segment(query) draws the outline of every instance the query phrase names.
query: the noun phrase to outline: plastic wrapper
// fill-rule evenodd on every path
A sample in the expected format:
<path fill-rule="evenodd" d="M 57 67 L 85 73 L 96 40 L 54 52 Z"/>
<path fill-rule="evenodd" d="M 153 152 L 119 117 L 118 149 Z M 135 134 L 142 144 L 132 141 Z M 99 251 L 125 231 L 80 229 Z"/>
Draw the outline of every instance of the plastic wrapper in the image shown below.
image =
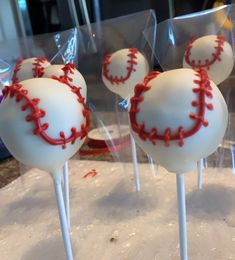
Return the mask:
<path fill-rule="evenodd" d="M 79 34 L 78 67 L 84 76 L 88 86 L 88 106 L 91 112 L 91 130 L 95 129 L 99 131 L 105 141 L 105 145 L 98 147 L 96 142 L 92 142 L 88 137 L 88 143 L 80 150 L 81 158 L 89 158 L 95 160 L 110 160 L 110 155 L 112 155 L 113 160 L 121 163 L 120 168 L 125 171 L 123 162 L 132 162 L 132 153 L 131 149 L 129 131 L 125 131 L 128 125 L 128 116 L 126 104 L 128 103 L 120 97 L 109 90 L 107 88 L 102 81 L 102 66 L 105 55 L 126 48 L 137 48 L 148 60 L 150 67 L 153 67 L 154 55 L 151 46 L 155 43 L 156 29 L 156 18 L 154 12 L 150 10 L 121 17 L 93 24 L 80 27 Z M 139 162 L 149 162 L 146 154 L 137 148 Z M 154 162 L 150 162 L 150 172 L 155 172 Z M 117 136 L 113 138 L 115 132 Z"/>
<path fill-rule="evenodd" d="M 7 69 L 1 77 L 2 85 L 10 84 L 13 69 L 16 62 L 19 57 L 25 58 L 43 56 L 47 57 L 51 64 L 59 64 L 74 63 L 85 78 L 87 85 L 87 106 L 89 107 L 91 119 L 91 130 L 97 130 L 102 137 L 102 144 L 97 145 L 97 140 L 93 141 L 89 137 L 76 157 L 86 158 L 94 160 L 105 160 L 112 155 L 113 160 L 121 163 L 127 161 L 131 161 L 131 152 L 129 148 L 129 130 L 126 134 L 125 128 L 128 124 L 128 117 L 127 108 L 123 107 L 122 103 L 122 99 L 107 89 L 102 82 L 101 71 L 103 59 L 106 54 L 124 48 L 136 48 L 145 55 L 151 68 L 153 66 L 154 54 L 151 46 L 153 46 L 155 41 L 156 25 L 156 18 L 153 11 L 149 10 L 89 25 L 86 25 L 66 31 L 57 33 L 35 36 L 17 40 L 0 43 L 0 57 L 2 62 Z M 140 155 L 139 160 L 146 163 L 146 155 L 139 151 Z M 117 134 L 116 138 L 112 138 L 113 130 Z M 25 167 L 21 165 L 21 172 L 25 172 Z"/>
<path fill-rule="evenodd" d="M 18 39 L 5 41 L 0 43 L 0 92 L 4 85 L 12 84 L 12 77 L 14 69 L 16 64 L 19 59 L 25 59 L 33 57 L 45 57 L 49 60 L 51 64 L 57 64 L 76 63 L 77 59 L 77 30 L 78 29 L 74 28 L 60 33 L 54 33 L 41 35 Z M 7 150 L 1 142 L 1 158 L 3 159 L 10 156 L 9 152 Z M 20 163 L 19 168 L 20 174 L 23 174 L 28 168 L 28 167 Z"/>
<path fill-rule="evenodd" d="M 156 46 L 153 46 L 155 54 L 161 68 L 164 71 L 183 67 L 183 56 L 187 46 L 192 39 L 212 34 L 217 35 L 223 35 L 227 41 L 231 44 L 232 48 L 234 48 L 234 23 L 235 7 L 232 3 L 232 5 L 223 6 L 218 8 L 207 10 L 173 18 L 159 23 L 157 29 Z M 221 167 L 231 167 L 235 173 L 234 154 L 234 142 L 235 138 L 234 133 L 235 126 L 234 117 L 234 107 L 233 103 L 234 97 L 233 83 L 234 79 L 234 69 L 227 79 L 218 85 L 227 103 L 229 112 L 229 123 L 223 141 L 215 153 L 204 160 L 204 166 Z"/>

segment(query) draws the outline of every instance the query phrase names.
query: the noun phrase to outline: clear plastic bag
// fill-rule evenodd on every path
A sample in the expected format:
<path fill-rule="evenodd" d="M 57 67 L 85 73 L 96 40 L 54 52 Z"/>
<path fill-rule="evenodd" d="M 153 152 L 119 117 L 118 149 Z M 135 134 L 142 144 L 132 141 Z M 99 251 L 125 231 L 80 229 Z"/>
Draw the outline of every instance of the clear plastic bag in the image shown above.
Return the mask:
<path fill-rule="evenodd" d="M 178 68 L 182 68 L 184 53 L 188 44 L 192 39 L 212 34 L 217 35 L 223 35 L 230 44 L 234 50 L 234 25 L 235 5 L 231 5 L 223 6 L 217 8 L 194 13 L 187 15 L 173 18 L 159 23 L 157 29 L 156 46 L 153 46 L 155 54 L 160 66 L 164 71 Z M 235 124 L 233 119 L 234 115 L 233 101 L 234 97 L 233 91 L 234 69 L 227 79 L 218 85 L 227 103 L 229 112 L 229 121 L 223 142 L 219 147 L 215 153 L 207 158 L 204 163 L 204 167 L 210 166 L 215 167 L 231 167 L 234 173 L 235 172 L 234 155 L 234 142 L 235 138 L 234 134 Z"/>
<path fill-rule="evenodd" d="M 5 41 L 0 43 L 0 91 L 6 85 L 10 85 L 12 82 L 12 78 L 14 70 L 16 64 L 19 59 L 25 59 L 35 57 L 46 57 L 51 64 L 56 64 L 77 63 L 77 29 L 75 28 L 63 32 L 47 34 L 12 40 Z M 1 152 L 4 156 L 1 158 L 5 158 L 11 156 L 2 143 L 1 146 Z M 21 175 L 26 172 L 30 168 L 26 166 L 19 163 L 19 172 Z"/>
<path fill-rule="evenodd" d="M 82 73 L 86 79 L 88 87 L 88 103 L 91 113 L 92 122 L 91 129 L 96 128 L 100 129 L 107 146 L 102 149 L 84 146 L 81 150 L 81 158 L 84 158 L 83 155 L 90 156 L 91 159 L 110 159 L 109 155 L 110 151 L 114 161 L 121 162 L 121 168 L 123 162 L 132 162 L 130 143 L 128 139 L 125 130 L 128 125 L 128 115 L 127 110 L 122 104 L 127 103 L 123 99 L 107 89 L 102 81 L 102 75 L 101 73 L 103 60 L 106 54 L 111 53 L 124 48 L 136 48 L 145 55 L 151 67 L 153 67 L 154 55 L 151 46 L 155 44 L 156 30 L 156 18 L 153 10 L 141 12 L 93 24 L 90 26 L 81 26 L 78 35 L 79 40 L 78 61 L 78 68 Z M 138 160 L 141 162 L 148 162 L 147 156 L 143 152 L 138 149 Z M 116 127 L 116 134 L 118 134 L 118 140 L 113 140 L 111 131 L 113 127 Z"/>
<path fill-rule="evenodd" d="M 151 67 L 153 66 L 154 54 L 151 46 L 155 45 L 156 29 L 156 19 L 154 11 L 149 10 L 89 25 L 85 25 L 80 27 L 57 33 L 47 34 L 29 37 L 22 39 L 0 43 L 0 55 L 1 59 L 7 66 L 7 76 L 0 79 L 3 85 L 10 84 L 13 70 L 18 58 L 26 58 L 42 56 L 46 57 L 52 64 L 57 64 L 74 63 L 85 78 L 87 85 L 87 104 L 90 110 L 91 122 L 91 130 L 95 128 L 99 128 L 104 136 L 105 146 L 101 149 L 89 146 L 86 142 L 79 153 L 75 158 L 99 160 L 108 158 L 112 155 L 114 161 L 120 162 L 131 161 L 131 152 L 129 148 L 129 141 L 126 134 L 122 130 L 128 123 L 127 110 L 119 105 L 121 99 L 107 89 L 102 82 L 101 71 L 103 59 L 106 54 L 124 48 L 136 48 L 145 55 Z M 109 127 L 115 125 L 118 135 L 118 142 L 112 138 Z M 146 162 L 146 155 L 141 153 L 140 161 Z M 20 170 L 24 172 L 26 168 L 21 165 Z"/>

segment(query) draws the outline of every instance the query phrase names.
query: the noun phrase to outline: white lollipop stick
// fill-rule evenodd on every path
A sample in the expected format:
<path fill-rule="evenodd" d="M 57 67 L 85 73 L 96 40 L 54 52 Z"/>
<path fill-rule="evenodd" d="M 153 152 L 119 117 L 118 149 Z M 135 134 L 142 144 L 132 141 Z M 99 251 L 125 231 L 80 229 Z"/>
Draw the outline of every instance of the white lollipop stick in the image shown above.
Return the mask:
<path fill-rule="evenodd" d="M 70 238 L 69 231 L 66 214 L 64 201 L 63 196 L 62 188 L 61 183 L 62 175 L 59 173 L 55 173 L 57 174 L 52 174 L 56 198 L 59 215 L 61 228 L 63 238 L 64 242 L 64 245 L 66 253 L 67 260 L 73 260 L 73 256 L 71 243 Z"/>
<path fill-rule="evenodd" d="M 148 160 L 150 164 L 151 174 L 152 172 L 153 177 L 156 177 L 156 169 L 157 165 L 156 164 L 152 158 L 152 157 L 147 154 Z"/>
<path fill-rule="evenodd" d="M 131 134 L 130 137 L 131 135 L 131 141 L 132 157 L 134 170 L 134 174 L 136 187 L 136 191 L 139 192 L 140 190 L 140 181 L 138 168 L 137 153 L 136 148 L 136 144 L 134 139 Z"/>
<path fill-rule="evenodd" d="M 63 179 L 64 181 L 63 186 L 65 207 L 67 219 L 68 227 L 70 230 L 70 201 L 69 184 L 69 178 L 68 165 L 68 161 L 66 161 L 65 165 L 64 163 L 63 172 Z"/>
<path fill-rule="evenodd" d="M 180 248 L 180 254 L 181 260 L 188 260 L 187 243 L 187 234 L 186 215 L 186 211 L 185 194 L 185 190 L 184 175 L 182 174 L 176 174 L 177 182 L 177 188 L 178 208 L 178 214 L 179 228 Z"/>
<path fill-rule="evenodd" d="M 134 171 L 134 175 L 136 187 L 136 191 L 139 192 L 140 190 L 140 180 L 138 166 L 137 153 L 136 148 L 136 144 L 134 139 L 132 135 L 130 135 L 131 139 L 131 145 L 132 159 Z M 130 97 L 128 97 L 127 102 L 128 109 L 129 109 L 130 103 Z"/>
<path fill-rule="evenodd" d="M 207 158 L 203 158 L 203 166 L 204 168 L 208 168 L 208 163 Z"/>
<path fill-rule="evenodd" d="M 198 190 L 201 190 L 202 188 L 202 183 L 203 169 L 203 159 L 200 159 L 197 163 L 198 180 Z"/>

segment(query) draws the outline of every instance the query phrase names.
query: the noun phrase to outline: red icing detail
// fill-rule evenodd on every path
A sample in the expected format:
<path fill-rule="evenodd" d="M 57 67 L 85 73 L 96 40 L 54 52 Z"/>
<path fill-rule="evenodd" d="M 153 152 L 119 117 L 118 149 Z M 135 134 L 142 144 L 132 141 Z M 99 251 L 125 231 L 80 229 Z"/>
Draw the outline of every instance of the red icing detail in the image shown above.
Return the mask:
<path fill-rule="evenodd" d="M 109 71 L 109 66 L 111 61 L 112 54 L 109 54 L 105 56 L 103 63 L 103 76 L 112 84 L 118 84 L 123 83 L 130 78 L 131 74 L 136 70 L 135 68 L 137 64 L 137 56 L 138 50 L 135 48 L 129 48 L 129 51 L 127 55 L 128 56 L 127 65 L 126 69 L 127 71 L 126 75 L 123 76 L 111 75 Z"/>
<path fill-rule="evenodd" d="M 41 65 L 45 62 L 48 62 L 48 59 L 44 57 L 38 57 L 36 58 L 35 58 L 33 63 L 32 64 L 33 77 L 38 78 L 38 77 L 42 77 L 44 73 L 44 67 Z M 22 64 L 24 60 L 21 57 L 17 62 L 14 69 L 12 79 L 12 84 L 20 82 L 17 76 L 17 75 L 20 70 L 22 66 Z"/>
<path fill-rule="evenodd" d="M 81 87 L 78 87 L 74 85 L 72 85 L 72 78 L 68 76 L 70 75 L 68 74 L 74 74 L 74 69 L 75 71 L 76 67 L 74 64 L 70 63 L 67 63 L 62 69 L 62 70 L 64 73 L 64 75 L 58 77 L 56 76 L 52 76 L 51 78 L 59 81 L 60 82 L 67 84 L 78 97 L 81 103 L 85 104 L 85 99 L 81 94 L 80 89 L 81 91 Z"/>
<path fill-rule="evenodd" d="M 190 60 L 191 52 L 192 47 L 193 49 L 193 44 L 196 39 L 193 39 L 189 44 L 187 47 L 184 57 L 187 64 L 191 66 L 194 69 L 204 69 L 202 68 L 209 70 L 211 65 L 212 65 L 217 61 L 221 61 L 221 54 L 223 51 L 224 50 L 223 47 L 225 40 L 224 36 L 220 35 L 222 36 L 217 36 L 217 38 L 215 41 L 216 44 L 214 48 L 215 50 L 211 55 L 211 59 L 199 60 Z"/>
<path fill-rule="evenodd" d="M 19 61 L 17 61 L 13 72 L 12 81 L 13 84 L 18 82 L 18 79 L 17 74 L 20 70 L 23 62 L 23 59 L 21 58 L 19 59 L 17 60 Z"/>
<path fill-rule="evenodd" d="M 74 90 L 71 86 L 71 90 L 77 97 L 77 101 L 83 105 L 83 109 L 82 113 L 87 123 L 81 125 L 81 130 L 80 132 L 74 127 L 71 128 L 71 132 L 70 136 L 66 137 L 63 131 L 60 132 L 58 138 L 53 138 L 47 135 L 46 131 L 50 125 L 47 123 L 41 124 L 41 118 L 45 117 L 46 112 L 38 107 L 40 100 L 37 98 L 30 99 L 28 96 L 28 91 L 22 88 L 22 84 L 16 83 L 10 86 L 6 86 L 3 90 L 3 96 L 5 100 L 9 94 L 10 98 L 15 97 L 16 102 L 23 100 L 26 102 L 21 106 L 21 111 L 29 110 L 32 112 L 25 118 L 27 122 L 33 122 L 35 126 L 33 133 L 41 137 L 48 143 L 52 145 L 61 145 L 64 150 L 67 143 L 74 144 L 77 138 L 83 139 L 87 135 L 90 122 L 89 113 L 85 105 L 83 98 L 80 98 L 80 92 Z"/>
<path fill-rule="evenodd" d="M 84 150 L 86 149 L 80 149 L 79 152 L 80 155 L 94 155 L 107 153 L 114 152 L 118 152 L 122 150 L 128 145 L 129 145 L 129 142 L 123 142 L 125 143 L 121 143 L 116 145 L 112 147 L 109 147 L 94 149 L 89 150 L 91 149 Z"/>
<path fill-rule="evenodd" d="M 95 170 L 97 169 L 93 169 L 87 173 L 82 177 L 85 178 L 89 177 L 89 176 L 93 178 L 94 177 L 99 173 Z"/>
<path fill-rule="evenodd" d="M 164 142 L 166 146 L 170 146 L 170 141 L 174 141 L 178 140 L 178 144 L 181 148 L 184 143 L 184 139 L 191 136 L 195 134 L 199 131 L 202 126 L 207 127 L 209 122 L 205 120 L 205 109 L 213 110 L 213 104 L 206 104 L 206 98 L 213 99 L 212 90 L 210 85 L 210 81 L 207 74 L 205 70 L 200 69 L 200 70 L 195 71 L 198 78 L 193 82 L 198 86 L 195 88 L 193 88 L 193 92 L 195 92 L 198 96 L 198 101 L 192 101 L 192 106 L 197 108 L 197 114 L 191 113 L 188 117 L 196 122 L 191 129 L 186 130 L 183 126 L 179 126 L 178 131 L 174 134 L 170 128 L 165 129 L 164 133 L 159 133 L 157 127 L 152 128 L 150 132 L 145 131 L 145 122 L 139 123 L 137 121 L 137 115 L 140 110 L 139 105 L 144 99 L 143 93 L 151 89 L 152 88 L 148 84 L 152 79 L 158 76 L 161 72 L 152 72 L 147 76 L 142 84 L 138 84 L 135 88 L 135 94 L 130 101 L 131 105 L 129 113 L 131 126 L 133 131 L 137 133 L 140 138 L 145 141 L 148 140 L 154 145 L 156 145 L 158 139 Z"/>
<path fill-rule="evenodd" d="M 47 58 L 43 57 L 37 57 L 36 59 L 35 57 L 35 62 L 33 62 L 33 67 L 32 69 L 34 73 L 33 75 L 35 78 L 42 77 L 44 73 L 45 68 L 42 65 L 44 64 L 42 63 L 49 62 Z"/>

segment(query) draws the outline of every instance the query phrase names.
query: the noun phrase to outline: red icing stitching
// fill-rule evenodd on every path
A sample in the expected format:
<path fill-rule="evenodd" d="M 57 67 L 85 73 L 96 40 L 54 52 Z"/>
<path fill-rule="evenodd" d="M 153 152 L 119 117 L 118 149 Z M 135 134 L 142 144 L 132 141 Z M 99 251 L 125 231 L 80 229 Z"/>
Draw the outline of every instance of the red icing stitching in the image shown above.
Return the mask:
<path fill-rule="evenodd" d="M 86 173 L 82 178 L 86 178 L 90 176 L 91 177 L 93 178 L 94 177 L 99 173 L 95 170 L 97 169 L 92 169 L 92 170 Z"/>
<path fill-rule="evenodd" d="M 87 123 L 81 125 L 81 130 L 80 132 L 74 127 L 71 128 L 71 134 L 67 138 L 62 130 L 59 134 L 60 138 L 53 138 L 47 135 L 45 131 L 49 128 L 49 123 L 41 124 L 41 120 L 46 114 L 46 112 L 38 107 L 40 99 L 36 98 L 30 99 L 28 96 L 28 91 L 22 88 L 22 84 L 16 83 L 10 86 L 6 86 L 3 90 L 3 96 L 5 100 L 9 94 L 10 98 L 15 97 L 16 102 L 21 102 L 19 101 L 23 100 L 27 101 L 21 107 L 22 112 L 26 110 L 31 110 L 32 113 L 26 116 L 26 121 L 29 122 L 33 121 L 35 126 L 33 133 L 40 136 L 47 142 L 52 145 L 61 145 L 64 150 L 67 143 L 74 144 L 77 138 L 83 139 L 87 135 L 90 122 L 89 113 L 85 105 L 84 100 L 80 98 L 80 92 L 75 90 L 72 87 L 71 90 L 77 97 L 78 102 L 82 104 L 83 108 L 82 113 Z"/>
<path fill-rule="evenodd" d="M 49 62 L 47 58 L 43 57 L 37 57 L 36 59 L 35 57 L 35 62 L 32 63 L 33 67 L 32 69 L 34 74 L 33 75 L 35 78 L 42 77 L 44 73 L 45 68 L 43 67 L 43 63 L 48 62 Z"/>
<path fill-rule="evenodd" d="M 44 62 L 49 62 L 47 58 L 43 57 L 38 57 L 36 58 L 35 58 L 33 63 L 32 64 L 33 77 L 35 78 L 42 77 L 44 73 L 44 69 L 46 69 L 42 66 Z M 20 71 L 24 60 L 21 57 L 17 62 L 14 69 L 12 79 L 12 84 L 17 83 L 19 82 L 19 78 L 17 76 L 18 72 Z"/>
<path fill-rule="evenodd" d="M 170 128 L 166 128 L 163 134 L 159 133 L 157 128 L 152 128 L 150 132 L 145 131 L 145 122 L 139 123 L 137 121 L 137 115 L 140 110 L 139 105 L 144 99 L 143 94 L 152 88 L 148 84 L 150 80 L 158 76 L 161 72 L 152 72 L 147 76 L 142 84 L 138 84 L 135 88 L 135 95 L 130 99 L 131 107 L 129 113 L 132 130 L 137 133 L 140 138 L 145 141 L 148 140 L 154 145 L 156 145 L 158 139 L 164 142 L 166 146 L 170 146 L 170 141 L 174 141 L 178 140 L 178 144 L 181 148 L 184 144 L 184 139 L 193 135 L 197 133 L 202 126 L 207 127 L 209 122 L 205 118 L 205 113 L 206 109 L 213 110 L 213 105 L 210 103 L 206 103 L 206 98 L 213 99 L 212 90 L 210 85 L 210 81 L 207 74 L 205 70 L 200 69 L 195 71 L 198 78 L 193 81 L 197 86 L 192 91 L 198 95 L 198 101 L 193 100 L 191 105 L 198 108 L 197 114 L 191 113 L 188 117 L 196 122 L 191 129 L 185 130 L 183 126 L 179 126 L 177 131 L 175 134 Z"/>
<path fill-rule="evenodd" d="M 20 70 L 23 62 L 23 59 L 21 58 L 19 59 L 17 60 L 19 61 L 17 61 L 13 72 L 12 81 L 13 84 L 18 82 L 19 78 L 18 80 L 17 74 Z"/>
<path fill-rule="evenodd" d="M 74 74 L 74 69 L 75 71 L 76 67 L 74 64 L 70 63 L 67 63 L 62 69 L 62 70 L 64 73 L 64 75 L 58 77 L 53 75 L 51 78 L 59 81 L 60 82 L 67 84 L 78 96 L 81 103 L 85 104 L 85 96 L 84 98 L 81 94 L 81 87 L 78 87 L 72 84 L 73 79 L 70 76 L 69 78 L 69 73 L 72 74 Z"/>
<path fill-rule="evenodd" d="M 124 76 L 111 75 L 109 71 L 109 66 L 111 62 L 112 53 L 105 56 L 103 63 L 103 75 L 107 80 L 111 82 L 111 84 L 118 84 L 122 83 L 122 84 L 127 80 L 129 79 L 132 73 L 133 72 L 137 70 L 135 68 L 137 64 L 137 56 L 138 50 L 135 48 L 129 48 L 128 51 L 127 58 L 128 56 L 126 71 L 127 69 L 127 74 Z"/>
<path fill-rule="evenodd" d="M 225 37 L 223 36 L 217 36 L 217 38 L 215 41 L 216 44 L 214 48 L 216 50 L 210 55 L 212 56 L 210 60 L 208 59 L 203 60 L 205 61 L 200 60 L 200 59 L 196 61 L 197 60 L 190 60 L 191 50 L 193 48 L 193 44 L 196 39 L 193 39 L 189 44 L 187 47 L 184 57 L 187 64 L 191 66 L 193 69 L 197 69 L 202 68 L 209 70 L 211 65 L 217 61 L 221 61 L 221 54 L 223 51 L 224 50 L 223 47 L 225 41 Z"/>

